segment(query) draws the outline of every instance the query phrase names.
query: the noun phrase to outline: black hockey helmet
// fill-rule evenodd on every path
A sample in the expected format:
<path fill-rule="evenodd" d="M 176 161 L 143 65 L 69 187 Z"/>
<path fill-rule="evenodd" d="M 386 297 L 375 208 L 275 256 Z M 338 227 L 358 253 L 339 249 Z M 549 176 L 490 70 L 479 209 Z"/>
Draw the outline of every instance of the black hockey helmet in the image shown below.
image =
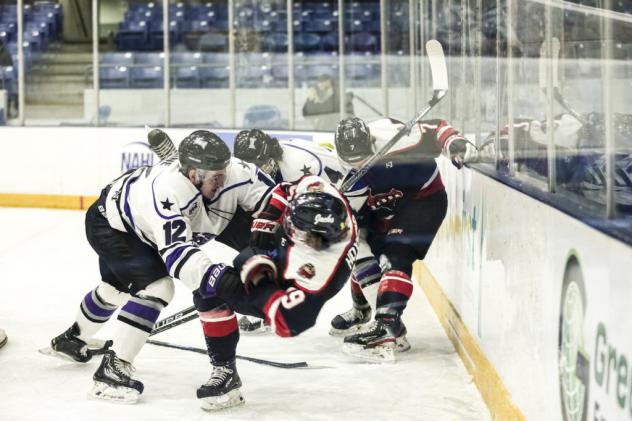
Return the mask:
<path fill-rule="evenodd" d="M 309 245 L 319 244 L 317 248 L 326 247 L 345 238 L 350 228 L 345 203 L 339 198 L 325 192 L 308 192 L 299 195 L 290 202 L 285 214 L 283 223 L 286 233 L 293 242 L 300 241 Z"/>
<path fill-rule="evenodd" d="M 357 117 L 351 117 L 340 121 L 336 129 L 335 136 L 335 145 L 338 156 L 343 161 L 349 164 L 354 164 L 362 161 L 374 153 L 374 143 L 368 127 L 363 120 Z"/>
<path fill-rule="evenodd" d="M 234 147 L 234 153 L 235 157 L 254 164 L 259 165 L 265 163 L 270 159 L 276 160 L 281 158 L 282 152 L 277 139 L 272 137 L 258 129 L 241 130 L 235 138 Z"/>
<path fill-rule="evenodd" d="M 224 169 L 229 165 L 231 154 L 229 148 L 221 138 L 212 132 L 205 130 L 197 130 L 192 133 L 183 139 L 179 146 L 178 151 L 179 161 L 182 168 L 182 172 L 186 175 L 190 169 L 215 171 Z"/>
<path fill-rule="evenodd" d="M 277 160 L 282 159 L 283 151 L 277 139 L 258 129 L 241 130 L 235 138 L 234 147 L 234 156 L 246 162 L 252 163 L 256 165 L 273 178 L 275 178 L 278 168 Z"/>

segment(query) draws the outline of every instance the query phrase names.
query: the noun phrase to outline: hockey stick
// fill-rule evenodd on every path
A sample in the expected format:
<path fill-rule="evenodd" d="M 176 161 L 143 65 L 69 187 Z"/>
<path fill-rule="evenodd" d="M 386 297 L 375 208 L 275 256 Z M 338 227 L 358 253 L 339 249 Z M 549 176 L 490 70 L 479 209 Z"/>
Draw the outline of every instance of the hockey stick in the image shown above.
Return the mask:
<path fill-rule="evenodd" d="M 393 145 L 410 132 L 413 127 L 444 97 L 448 90 L 448 79 L 446 63 L 442 47 L 440 43 L 436 40 L 429 40 L 426 44 L 426 49 L 430 64 L 433 82 L 433 95 L 426 105 L 417 115 L 417 116 L 405 124 L 406 125 L 378 151 L 359 168 L 356 173 L 343 183 L 340 189 L 343 193 L 347 191 L 361 178 L 367 173 L 372 166 L 388 152 Z"/>
<path fill-rule="evenodd" d="M 156 322 L 150 334 L 152 336 L 170 329 L 195 319 L 199 316 L 194 306 L 191 306 L 181 311 Z"/>
<path fill-rule="evenodd" d="M 551 40 L 551 55 L 550 55 L 552 71 L 552 91 L 554 99 L 572 116 L 583 125 L 587 124 L 583 116 L 572 107 L 562 94 L 559 87 L 559 62 L 560 42 L 558 38 L 554 37 Z M 546 40 L 542 45 L 540 50 L 539 73 L 539 82 L 540 88 L 546 95 L 547 89 L 547 78 L 546 63 L 544 59 L 547 51 Z"/>
<path fill-rule="evenodd" d="M 255 363 L 274 367 L 287 369 L 300 368 L 305 368 L 309 367 L 307 363 L 308 362 L 285 363 L 250 357 L 238 355 L 235 355 L 237 359 L 243 360 Z M 147 340 L 147 343 L 158 346 L 188 351 L 206 355 L 208 355 L 207 350 L 201 348 L 179 345 L 161 341 L 151 340 Z"/>

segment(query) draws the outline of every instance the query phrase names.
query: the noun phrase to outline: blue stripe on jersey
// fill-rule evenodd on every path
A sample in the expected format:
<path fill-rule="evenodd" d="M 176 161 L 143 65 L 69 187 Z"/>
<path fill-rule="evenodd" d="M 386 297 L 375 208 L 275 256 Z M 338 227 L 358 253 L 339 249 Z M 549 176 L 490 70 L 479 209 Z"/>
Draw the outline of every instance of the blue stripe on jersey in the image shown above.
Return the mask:
<path fill-rule="evenodd" d="M 128 219 L 130 224 L 133 229 L 135 229 L 135 226 L 128 199 L 129 197 L 129 193 L 131 185 L 140 178 L 140 174 L 135 177 L 131 177 L 123 183 L 125 189 L 123 210 Z"/>
<path fill-rule="evenodd" d="M 196 200 L 201 194 L 202 193 L 199 193 L 195 195 L 184 207 L 180 208 L 181 213 L 182 212 L 187 209 L 190 205 L 194 203 Z"/>
<path fill-rule="evenodd" d="M 256 168 L 256 173 L 257 179 L 265 184 L 270 187 L 275 187 L 277 183 L 267 174 L 262 171 L 258 168 Z"/>
<path fill-rule="evenodd" d="M 156 177 L 152 182 L 152 195 L 153 205 L 156 212 L 162 219 L 170 220 L 171 219 L 178 218 L 182 216 L 181 214 L 175 214 L 170 216 L 166 216 L 164 215 L 160 212 L 156 202 L 156 197 L 154 189 L 154 184 L 156 181 L 158 177 Z M 192 200 L 196 200 L 197 196 L 196 194 Z"/>
<path fill-rule="evenodd" d="M 180 257 L 185 250 L 192 247 L 190 244 L 185 244 L 172 250 L 169 254 L 165 260 L 165 265 L 170 274 L 171 272 L 171 268 Z"/>
<path fill-rule="evenodd" d="M 312 152 L 302 147 L 295 145 L 285 143 L 284 145 L 287 146 L 304 151 L 313 156 L 318 161 L 319 165 L 319 169 L 318 174 L 315 175 L 321 176 L 323 170 L 323 166 L 322 162 L 318 156 Z"/>
<path fill-rule="evenodd" d="M 222 190 L 215 199 L 211 200 L 205 200 L 205 203 L 209 204 L 209 205 L 214 203 L 219 200 L 219 199 L 224 193 L 240 186 L 248 184 L 252 184 L 252 183 L 250 179 L 246 180 L 246 181 L 234 184 Z"/>
<path fill-rule="evenodd" d="M 362 191 L 363 194 L 365 192 L 361 190 L 366 190 L 368 186 L 368 184 L 366 178 L 366 174 L 362 177 L 352 186 L 345 192 L 345 194 L 349 194 L 358 192 Z M 352 170 L 345 176 L 343 181 L 345 181 L 352 176 L 357 172 L 356 170 Z"/>

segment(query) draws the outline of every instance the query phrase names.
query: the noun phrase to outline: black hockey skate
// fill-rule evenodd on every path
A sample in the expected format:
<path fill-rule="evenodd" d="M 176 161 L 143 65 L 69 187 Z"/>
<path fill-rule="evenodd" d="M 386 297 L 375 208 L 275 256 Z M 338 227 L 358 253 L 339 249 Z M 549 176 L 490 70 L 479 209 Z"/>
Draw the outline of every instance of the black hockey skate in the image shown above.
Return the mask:
<path fill-rule="evenodd" d="M 88 394 L 90 398 L 103 400 L 107 400 L 124 403 L 135 403 L 144 389 L 143 383 L 137 380 L 132 379 L 132 375 L 135 370 L 132 364 L 119 358 L 114 351 L 108 350 L 105 354 L 99 367 L 93 376 L 94 384 L 93 388 Z"/>
<path fill-rule="evenodd" d="M 363 325 L 370 321 L 371 315 L 371 310 L 370 305 L 366 304 L 361 307 L 354 306 L 349 310 L 341 314 L 335 316 L 331 321 L 331 325 L 332 327 L 329 334 L 333 336 L 344 336 L 355 332 L 361 329 Z"/>
<path fill-rule="evenodd" d="M 385 325 L 380 321 L 376 320 L 365 330 L 355 334 L 345 337 L 342 350 L 345 354 L 375 362 L 395 362 L 394 352 L 403 352 L 410 349 L 410 345 L 406 338 L 406 327 L 400 319 L 391 325 Z"/>
<path fill-rule="evenodd" d="M 237 372 L 235 359 L 221 364 L 214 364 L 211 376 L 207 382 L 197 389 L 197 396 L 201 401 L 201 408 L 207 411 L 212 411 L 224 409 L 241 405 L 245 402 L 240 392 L 241 380 Z"/>
<path fill-rule="evenodd" d="M 52 339 L 50 348 L 44 348 L 39 350 L 42 354 L 60 357 L 67 360 L 84 363 L 90 361 L 93 355 L 99 355 L 105 353 L 112 344 L 111 340 L 91 345 L 85 342 L 78 337 L 80 330 L 78 324 L 74 323 L 70 328 L 63 333 Z"/>

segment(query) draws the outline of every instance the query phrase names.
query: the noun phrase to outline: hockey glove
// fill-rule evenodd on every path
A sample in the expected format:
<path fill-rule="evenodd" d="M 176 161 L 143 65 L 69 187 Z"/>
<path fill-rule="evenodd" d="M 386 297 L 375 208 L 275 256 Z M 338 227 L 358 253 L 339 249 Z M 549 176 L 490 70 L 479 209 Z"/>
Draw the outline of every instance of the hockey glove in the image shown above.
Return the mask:
<path fill-rule="evenodd" d="M 475 145 L 466 139 L 461 137 L 454 136 L 454 138 L 448 140 L 449 144 L 448 148 L 449 156 L 452 162 L 457 168 L 461 169 L 465 163 L 476 161 L 478 154 L 478 150 Z"/>
<path fill-rule="evenodd" d="M 278 222 L 271 220 L 258 218 L 253 220 L 251 228 L 250 245 L 267 250 L 275 248 L 278 242 L 277 239 L 277 233 L 279 230 L 280 225 Z"/>
<path fill-rule="evenodd" d="M 247 293 L 261 282 L 271 282 L 278 286 L 278 276 L 276 264 L 272 257 L 268 255 L 265 251 L 254 247 L 248 247 L 241 252 L 234 260 L 234 264 L 240 274 L 240 278 L 244 285 Z"/>
<path fill-rule="evenodd" d="M 204 298 L 209 298 L 218 297 L 223 298 L 223 292 L 234 290 L 234 285 L 239 279 L 235 269 L 224 264 L 212 264 L 203 276 L 198 291 L 200 296 Z"/>

